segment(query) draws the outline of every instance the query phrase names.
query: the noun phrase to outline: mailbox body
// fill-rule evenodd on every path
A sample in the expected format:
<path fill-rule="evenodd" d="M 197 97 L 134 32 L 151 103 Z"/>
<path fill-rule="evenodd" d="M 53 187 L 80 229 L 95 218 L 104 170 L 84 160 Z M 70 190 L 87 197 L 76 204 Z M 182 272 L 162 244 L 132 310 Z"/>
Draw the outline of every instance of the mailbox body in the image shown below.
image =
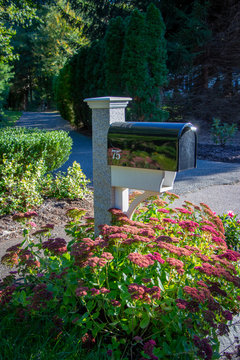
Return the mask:
<path fill-rule="evenodd" d="M 132 122 L 125 122 L 123 123 L 115 123 L 111 124 L 108 133 L 108 164 L 114 166 L 169 171 L 175 172 L 196 167 L 196 160 L 197 144 L 196 129 L 189 123 L 154 123 Z"/>

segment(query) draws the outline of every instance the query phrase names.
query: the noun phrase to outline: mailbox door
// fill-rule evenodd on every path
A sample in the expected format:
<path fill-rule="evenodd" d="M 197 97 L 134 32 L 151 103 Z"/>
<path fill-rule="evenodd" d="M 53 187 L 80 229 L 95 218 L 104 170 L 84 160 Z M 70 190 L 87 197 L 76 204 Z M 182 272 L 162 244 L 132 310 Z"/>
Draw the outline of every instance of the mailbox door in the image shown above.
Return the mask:
<path fill-rule="evenodd" d="M 186 127 L 179 138 L 178 147 L 178 171 L 196 168 L 197 150 L 197 144 L 196 133 L 194 130 L 193 132 L 191 128 Z"/>

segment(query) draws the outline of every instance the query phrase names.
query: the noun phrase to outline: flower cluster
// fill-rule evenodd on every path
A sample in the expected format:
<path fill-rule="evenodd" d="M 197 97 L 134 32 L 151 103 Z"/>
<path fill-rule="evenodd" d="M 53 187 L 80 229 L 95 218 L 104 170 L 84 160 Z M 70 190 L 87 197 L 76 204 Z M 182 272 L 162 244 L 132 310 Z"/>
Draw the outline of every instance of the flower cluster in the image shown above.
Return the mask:
<path fill-rule="evenodd" d="M 155 299 L 159 300 L 161 296 L 161 290 L 158 286 L 154 286 L 150 288 L 144 285 L 140 285 L 135 283 L 128 285 L 128 291 L 131 295 L 131 298 L 134 300 L 139 300 L 143 302 L 149 303 L 153 300 Z"/>
<path fill-rule="evenodd" d="M 29 309 L 35 310 L 39 310 L 43 308 L 47 307 L 48 303 L 52 298 L 53 300 L 53 293 L 47 289 L 47 285 L 43 283 L 36 285 L 33 289 L 33 295 L 27 299 L 31 302 L 30 303 L 28 306 Z"/>
<path fill-rule="evenodd" d="M 183 220 L 178 223 L 179 226 L 186 231 L 192 232 L 196 231 L 194 230 L 199 227 L 199 224 L 193 221 L 189 220 Z"/>
<path fill-rule="evenodd" d="M 40 262 L 36 259 L 31 250 L 27 249 L 22 249 L 21 246 L 23 245 L 19 243 L 7 249 L 7 253 L 1 258 L 1 263 L 10 267 L 16 266 L 21 264 L 22 265 L 29 268 L 35 268 L 40 266 Z"/>
<path fill-rule="evenodd" d="M 107 263 L 106 259 L 104 258 L 102 258 L 95 256 L 91 257 L 90 257 L 83 263 L 83 267 L 87 267 L 88 266 L 93 268 L 98 266 L 99 267 L 104 267 Z"/>
<path fill-rule="evenodd" d="M 218 236 L 219 237 L 213 236 L 212 237 L 212 241 L 218 244 L 219 244 L 225 248 L 227 248 L 227 244 L 226 243 L 222 238 Z"/>
<path fill-rule="evenodd" d="M 147 237 L 142 236 L 138 235 L 134 236 L 133 238 L 129 238 L 123 241 L 122 244 L 123 245 L 131 245 L 139 243 L 151 243 L 151 240 Z"/>
<path fill-rule="evenodd" d="M 165 262 L 165 261 L 158 252 L 154 252 L 153 254 L 147 254 L 147 255 L 151 260 L 159 262 L 160 264 L 164 264 Z"/>
<path fill-rule="evenodd" d="M 157 239 L 156 242 L 157 242 L 157 246 L 158 248 L 167 250 L 172 253 L 180 257 L 183 256 L 190 256 L 192 253 L 193 252 L 187 249 L 182 247 L 178 247 L 174 245 L 167 243 Z"/>
<path fill-rule="evenodd" d="M 10 252 L 6 253 L 6 254 L 2 256 L 1 261 L 2 264 L 10 267 L 14 267 L 13 266 L 18 264 L 18 256 L 17 252 Z"/>
<path fill-rule="evenodd" d="M 106 247 L 108 243 L 108 242 L 100 238 L 97 238 L 94 242 L 92 239 L 88 238 L 82 238 L 81 241 L 74 243 L 71 248 L 71 255 L 74 259 L 75 261 L 75 265 L 82 267 L 90 266 L 93 267 L 98 265 L 100 266 L 104 266 L 107 262 L 111 260 L 111 256 L 107 253 L 103 253 L 102 257 L 101 255 L 101 259 L 98 257 L 94 256 L 94 250 L 100 249 Z"/>
<path fill-rule="evenodd" d="M 160 241 L 168 243 L 179 243 L 179 239 L 176 237 L 174 236 L 162 235 L 158 237 L 156 241 L 158 242 Z"/>
<path fill-rule="evenodd" d="M 21 213 L 14 214 L 12 218 L 14 218 L 12 219 L 20 222 L 21 222 L 25 219 L 27 219 L 38 216 L 38 214 L 34 211 L 27 211 L 29 212 Z"/>
<path fill-rule="evenodd" d="M 190 296 L 191 296 L 192 299 L 196 300 L 201 303 L 205 302 L 205 300 L 209 299 L 211 295 L 210 292 L 205 286 L 199 289 L 198 289 L 194 287 L 185 286 L 183 290 L 184 290 L 184 292 Z"/>
<path fill-rule="evenodd" d="M 156 345 L 156 342 L 155 341 L 151 339 L 152 340 L 150 340 L 144 344 L 143 349 L 144 353 L 149 356 L 147 357 L 149 358 L 145 358 L 143 357 L 139 360 L 145 360 L 149 359 L 154 360 L 158 360 L 158 356 L 157 358 L 153 353 L 153 350 Z"/>
<path fill-rule="evenodd" d="M 89 238 L 84 238 L 80 241 L 82 242 L 76 242 L 72 245 L 71 250 L 71 255 L 75 260 L 75 264 L 79 266 L 82 266 L 85 261 L 91 256 L 93 255 L 94 243 L 94 241 Z"/>
<path fill-rule="evenodd" d="M 191 216 L 192 213 L 193 212 L 185 208 L 182 208 L 176 207 L 176 210 L 179 210 L 177 211 L 183 214 L 190 214 Z"/>
<path fill-rule="evenodd" d="M 225 258 L 231 261 L 237 262 L 240 257 L 240 253 L 237 252 L 229 249 L 224 253 L 217 256 L 221 259 L 224 258 Z"/>
<path fill-rule="evenodd" d="M 164 208 L 159 208 L 157 211 L 161 213 L 164 213 L 167 214 L 165 213 L 169 214 L 170 212 L 170 211 Z"/>
<path fill-rule="evenodd" d="M 16 289 L 16 286 L 14 285 L 9 285 L 11 286 L 7 286 L 2 290 L 0 290 L 0 305 L 2 305 L 2 306 L 9 303 L 11 301 L 13 294 Z"/>
<path fill-rule="evenodd" d="M 65 240 L 66 239 L 60 238 L 50 238 L 42 244 L 43 249 L 47 249 L 48 250 L 55 255 L 59 255 L 66 252 L 67 250 L 67 244 Z"/>
<path fill-rule="evenodd" d="M 153 261 L 149 255 L 144 255 L 137 253 L 131 253 L 128 255 L 128 259 L 133 263 L 139 266 L 139 267 L 146 268 L 154 264 L 154 259 Z"/>
<path fill-rule="evenodd" d="M 88 295 L 95 296 L 102 294 L 103 295 L 110 293 L 110 290 L 104 287 L 100 287 L 99 289 L 95 288 L 90 288 L 86 286 L 82 286 L 82 285 L 78 287 L 75 292 L 77 297 L 83 297 Z"/>
<path fill-rule="evenodd" d="M 164 218 L 161 220 L 165 223 L 177 224 L 177 221 L 173 219 L 169 218 Z"/>
<path fill-rule="evenodd" d="M 203 225 L 201 228 L 201 229 L 203 232 L 207 232 L 217 237 L 219 236 L 219 232 L 215 230 L 215 228 L 211 226 L 207 225 Z"/>
<path fill-rule="evenodd" d="M 207 360 L 211 360 L 213 352 L 211 346 L 206 338 L 202 339 L 195 335 L 194 338 L 194 343 L 195 345 L 198 349 L 198 356 Z"/>
<path fill-rule="evenodd" d="M 166 258 L 166 260 L 169 264 L 171 266 L 175 268 L 177 272 L 181 275 L 185 272 L 184 267 L 184 263 L 180 260 L 173 258 Z"/>
<path fill-rule="evenodd" d="M 226 270 L 219 264 L 217 264 L 214 266 L 208 263 L 203 263 L 202 266 L 199 266 L 195 267 L 195 269 L 209 276 L 214 276 L 220 278 L 222 277 L 223 278 L 228 281 L 233 283 L 236 287 L 240 288 L 240 278 L 237 276 L 233 276 L 230 272 Z"/>

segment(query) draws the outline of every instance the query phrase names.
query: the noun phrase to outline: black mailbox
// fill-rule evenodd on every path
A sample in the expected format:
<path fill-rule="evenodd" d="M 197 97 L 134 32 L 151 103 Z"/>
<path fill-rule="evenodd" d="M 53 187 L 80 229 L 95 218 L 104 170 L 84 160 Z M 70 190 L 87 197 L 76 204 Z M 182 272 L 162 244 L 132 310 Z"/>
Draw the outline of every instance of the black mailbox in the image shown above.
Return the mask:
<path fill-rule="evenodd" d="M 197 143 L 196 128 L 190 123 L 182 123 L 130 122 L 117 122 L 110 125 L 108 133 L 108 164 L 111 165 L 147 169 L 169 171 L 179 171 L 194 168 L 196 167 L 196 157 Z"/>

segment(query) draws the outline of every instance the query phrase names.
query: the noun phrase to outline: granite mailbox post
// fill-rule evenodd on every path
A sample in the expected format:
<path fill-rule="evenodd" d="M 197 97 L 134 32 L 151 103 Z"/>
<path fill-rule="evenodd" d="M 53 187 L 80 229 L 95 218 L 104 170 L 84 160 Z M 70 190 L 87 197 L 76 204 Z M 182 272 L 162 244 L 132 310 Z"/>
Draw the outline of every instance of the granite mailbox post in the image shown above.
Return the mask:
<path fill-rule="evenodd" d="M 93 169 L 94 203 L 95 233 L 98 234 L 98 225 L 111 223 L 111 215 L 107 210 L 113 207 L 118 208 L 131 217 L 139 203 L 149 197 L 172 189 L 175 180 L 176 172 L 196 167 L 196 129 L 189 123 L 163 123 L 125 122 L 125 109 L 131 98 L 113 97 L 103 97 L 85 99 L 92 111 Z M 129 189 L 136 189 L 145 191 L 129 205 Z"/>

